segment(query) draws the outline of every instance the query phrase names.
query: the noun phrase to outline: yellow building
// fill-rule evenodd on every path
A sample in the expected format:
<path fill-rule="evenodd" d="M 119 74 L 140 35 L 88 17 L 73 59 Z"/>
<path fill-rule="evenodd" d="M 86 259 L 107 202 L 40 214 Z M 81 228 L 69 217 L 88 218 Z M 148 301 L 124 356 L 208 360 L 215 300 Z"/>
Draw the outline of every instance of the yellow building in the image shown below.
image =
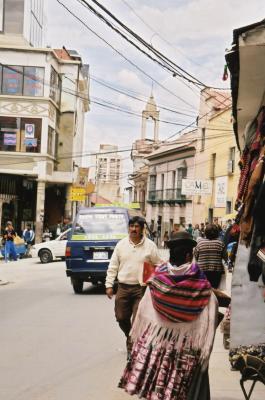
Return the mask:
<path fill-rule="evenodd" d="M 199 180 L 212 180 L 212 194 L 198 196 L 194 196 L 193 201 L 193 224 L 204 222 L 212 222 L 213 218 L 217 217 L 220 223 L 225 223 L 230 214 L 234 214 L 234 208 L 237 192 L 237 188 L 239 173 L 238 163 L 239 159 L 239 153 L 232 128 L 231 115 L 231 101 L 230 94 L 225 91 L 218 91 L 211 89 L 205 89 L 201 95 L 200 115 L 198 123 L 198 137 L 195 161 L 195 178 Z"/>

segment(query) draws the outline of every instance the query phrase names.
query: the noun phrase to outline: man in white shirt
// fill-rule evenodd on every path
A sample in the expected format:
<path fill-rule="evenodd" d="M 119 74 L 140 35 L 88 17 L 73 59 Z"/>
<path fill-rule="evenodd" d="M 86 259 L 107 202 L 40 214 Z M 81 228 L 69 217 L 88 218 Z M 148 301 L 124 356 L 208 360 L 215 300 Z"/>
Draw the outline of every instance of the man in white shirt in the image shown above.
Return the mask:
<path fill-rule="evenodd" d="M 115 314 L 117 322 L 127 338 L 127 349 L 129 353 L 131 346 L 129 335 L 134 317 L 135 317 L 139 303 L 145 291 L 145 287 L 143 284 L 143 266 L 145 261 L 153 264 L 157 264 L 162 262 L 155 243 L 143 235 L 145 221 L 142 217 L 134 216 L 129 221 L 129 235 L 118 242 L 113 253 L 107 272 L 106 283 L 106 293 L 110 300 L 113 296 L 113 286 L 116 279 L 118 280 L 118 288 L 115 300 Z"/>

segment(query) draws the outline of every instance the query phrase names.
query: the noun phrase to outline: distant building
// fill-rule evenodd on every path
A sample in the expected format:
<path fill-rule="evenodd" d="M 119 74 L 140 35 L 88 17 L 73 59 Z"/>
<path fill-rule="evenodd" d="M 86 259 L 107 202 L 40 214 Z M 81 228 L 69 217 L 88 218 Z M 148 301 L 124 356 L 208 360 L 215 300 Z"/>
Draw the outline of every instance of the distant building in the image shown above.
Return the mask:
<path fill-rule="evenodd" d="M 100 147 L 99 152 L 96 158 L 96 174 L 95 178 L 96 186 L 96 191 L 97 195 L 103 197 L 108 200 L 112 202 L 117 202 L 122 200 L 121 195 L 121 171 L 122 167 L 120 154 L 118 152 L 118 146 L 114 145 L 105 144 L 101 144 Z"/>
<path fill-rule="evenodd" d="M 234 208 L 237 189 L 239 152 L 237 148 L 235 138 L 232 130 L 231 111 L 231 99 L 230 92 L 207 88 L 202 91 L 198 124 L 198 136 L 195 166 L 195 175 L 196 179 L 212 181 L 212 195 L 194 196 L 194 212 L 193 223 L 198 223 L 207 221 L 211 222 L 214 218 L 218 217 L 221 221 L 234 212 Z"/>
<path fill-rule="evenodd" d="M 192 131 L 184 135 L 179 139 L 171 143 L 162 146 L 146 157 L 149 163 L 147 201 L 146 218 L 148 223 L 158 234 L 159 238 L 163 237 L 165 231 L 171 232 L 174 224 L 180 224 L 184 226 L 192 221 L 192 217 L 193 209 L 191 196 L 186 196 L 181 194 L 182 186 L 182 179 L 188 178 L 193 180 L 194 176 L 194 163 L 196 148 L 196 131 Z"/>
<path fill-rule="evenodd" d="M 3 19 L 3 33 L 0 37 L 0 73 L 2 77 L 0 88 L 0 152 L 1 156 L 0 171 L 0 215 L 1 227 L 11 218 L 17 231 L 21 232 L 26 223 L 32 223 L 36 231 L 36 240 L 40 242 L 43 228 L 46 225 L 53 229 L 59 221 L 62 222 L 64 217 L 72 218 L 72 204 L 70 200 L 70 190 L 76 170 L 82 163 L 85 113 L 89 110 L 89 81 L 88 66 L 83 64 L 80 56 L 74 51 L 64 49 L 38 48 L 32 46 L 41 40 L 42 30 L 35 40 L 25 28 L 30 17 L 34 27 L 34 11 L 36 7 L 41 13 L 43 1 L 13 1 L 5 0 Z M 13 29 L 10 19 L 11 5 L 13 5 Z M 29 3 L 33 7 L 29 12 Z"/>

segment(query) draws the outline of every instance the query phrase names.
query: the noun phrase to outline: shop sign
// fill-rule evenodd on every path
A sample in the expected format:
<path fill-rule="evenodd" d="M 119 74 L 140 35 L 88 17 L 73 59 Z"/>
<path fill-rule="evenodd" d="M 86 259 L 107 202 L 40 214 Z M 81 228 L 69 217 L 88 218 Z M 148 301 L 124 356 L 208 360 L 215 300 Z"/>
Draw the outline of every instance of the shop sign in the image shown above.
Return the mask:
<path fill-rule="evenodd" d="M 4 133 L 4 145 L 9 146 L 16 146 L 16 134 L 14 133 Z"/>
<path fill-rule="evenodd" d="M 31 139 L 34 138 L 35 130 L 35 125 L 33 124 L 25 124 L 25 138 Z"/>
<path fill-rule="evenodd" d="M 196 179 L 198 180 L 190 179 L 182 179 L 182 183 L 181 194 L 184 195 L 211 195 L 212 193 L 212 181 L 210 180 L 202 180 Z"/>
<path fill-rule="evenodd" d="M 70 201 L 84 201 L 86 197 L 86 189 L 84 188 L 76 187 L 72 187 L 71 190 Z"/>
<path fill-rule="evenodd" d="M 227 176 L 223 176 L 221 177 L 217 177 L 215 183 L 215 207 L 218 208 L 224 208 L 226 207 L 227 193 Z"/>
<path fill-rule="evenodd" d="M 83 168 L 79 167 L 78 169 L 78 173 L 76 181 L 74 185 L 75 187 L 82 188 L 86 188 L 88 183 L 88 176 L 89 168 Z"/>
<path fill-rule="evenodd" d="M 24 145 L 27 147 L 37 147 L 37 139 L 35 138 L 30 139 L 26 138 L 25 140 L 24 138 Z"/>

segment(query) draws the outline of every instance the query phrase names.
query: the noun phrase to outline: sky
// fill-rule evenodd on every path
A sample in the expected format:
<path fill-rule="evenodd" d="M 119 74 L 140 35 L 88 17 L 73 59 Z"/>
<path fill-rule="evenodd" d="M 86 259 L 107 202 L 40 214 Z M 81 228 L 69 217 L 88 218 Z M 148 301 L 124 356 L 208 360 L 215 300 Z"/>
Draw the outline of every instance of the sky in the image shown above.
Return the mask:
<path fill-rule="evenodd" d="M 91 80 L 90 87 L 90 96 L 92 101 L 111 102 L 139 115 L 131 115 L 108 109 L 91 102 L 90 110 L 86 117 L 86 151 L 93 152 L 98 150 L 100 144 L 117 144 L 120 149 L 128 149 L 136 139 L 140 139 L 141 131 L 141 114 L 152 91 L 160 113 L 160 119 L 171 123 L 160 123 L 159 138 L 163 140 L 176 133 L 186 124 L 192 123 L 196 118 L 198 110 L 199 92 L 193 85 L 187 84 L 147 58 L 114 32 L 88 10 L 81 5 L 79 0 L 59 0 L 95 32 L 136 65 L 138 69 L 123 58 L 79 22 L 56 0 L 45 0 L 47 23 L 46 44 L 54 48 L 64 47 L 77 50 L 81 56 L 84 64 L 89 64 Z M 225 83 L 222 78 L 225 61 L 225 50 L 231 46 L 233 30 L 264 19 L 265 4 L 263 0 L 222 0 L 98 0 L 126 25 L 169 58 L 207 85 L 218 87 L 229 87 L 229 79 Z M 142 101 L 135 100 L 124 95 L 108 89 L 95 81 L 97 79 L 139 97 Z M 131 171 L 130 152 L 122 152 L 124 177 Z M 148 137 L 152 138 L 152 124 L 148 123 L 147 131 Z M 160 106 L 172 109 L 176 112 L 165 111 Z M 90 5 L 96 6 L 91 0 L 87 0 Z M 171 93 L 162 88 L 159 83 L 168 89 Z M 143 70 L 148 76 L 142 73 L 139 69 Z"/>

